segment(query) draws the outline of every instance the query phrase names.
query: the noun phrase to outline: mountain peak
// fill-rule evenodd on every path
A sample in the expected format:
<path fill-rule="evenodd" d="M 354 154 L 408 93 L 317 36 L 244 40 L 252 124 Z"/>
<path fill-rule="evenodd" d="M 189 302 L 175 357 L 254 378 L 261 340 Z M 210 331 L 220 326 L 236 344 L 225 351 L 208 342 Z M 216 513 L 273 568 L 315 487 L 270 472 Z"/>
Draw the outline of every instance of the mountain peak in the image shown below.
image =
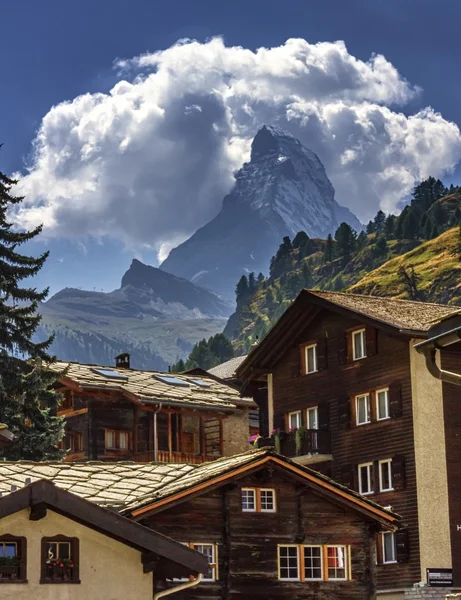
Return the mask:
<path fill-rule="evenodd" d="M 290 133 L 276 126 L 271 126 L 263 125 L 254 138 L 251 147 L 251 162 L 254 162 L 260 158 L 276 152 L 280 152 L 282 139 L 285 141 L 290 141 L 300 144 Z"/>

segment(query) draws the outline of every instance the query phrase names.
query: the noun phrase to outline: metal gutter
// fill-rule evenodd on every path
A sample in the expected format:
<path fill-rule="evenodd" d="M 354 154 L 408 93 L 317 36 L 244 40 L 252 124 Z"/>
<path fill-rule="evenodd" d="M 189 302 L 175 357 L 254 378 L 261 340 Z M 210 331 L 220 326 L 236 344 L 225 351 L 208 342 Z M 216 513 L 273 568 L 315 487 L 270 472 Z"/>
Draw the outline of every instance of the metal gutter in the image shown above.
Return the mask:
<path fill-rule="evenodd" d="M 181 584 L 170 589 L 159 592 L 153 596 L 153 600 L 158 600 L 161 598 L 171 595 L 180 591 L 194 587 L 198 585 L 201 581 L 203 577 L 202 573 L 199 573 L 197 577 L 191 581 Z"/>

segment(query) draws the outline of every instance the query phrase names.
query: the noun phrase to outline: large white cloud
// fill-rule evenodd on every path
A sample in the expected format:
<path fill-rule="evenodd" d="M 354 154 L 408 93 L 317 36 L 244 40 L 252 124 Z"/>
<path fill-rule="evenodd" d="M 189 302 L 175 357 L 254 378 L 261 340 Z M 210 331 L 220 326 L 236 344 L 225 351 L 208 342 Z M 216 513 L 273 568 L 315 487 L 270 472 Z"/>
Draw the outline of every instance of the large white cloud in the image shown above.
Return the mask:
<path fill-rule="evenodd" d="M 27 198 L 17 217 L 23 225 L 45 224 L 45 233 L 51 236 L 113 236 L 132 246 L 150 246 L 163 254 L 214 216 L 233 181 L 233 171 L 247 159 L 251 137 L 264 122 L 283 126 L 319 154 L 337 191 L 337 199 L 366 221 L 380 208 L 394 210 L 416 181 L 429 175 L 440 176 L 452 169 L 461 157 L 460 129 L 429 108 L 409 116 L 397 111 L 421 92 L 404 79 L 383 56 L 373 56 L 366 63 L 350 55 L 343 42 L 311 44 L 301 39 L 291 39 L 281 46 L 253 51 L 239 47 L 227 47 L 219 37 L 204 43 L 185 40 L 165 50 L 117 63 L 121 79 L 108 94 L 87 94 L 53 107 L 43 119 L 35 140 L 32 162 L 20 185 Z"/>

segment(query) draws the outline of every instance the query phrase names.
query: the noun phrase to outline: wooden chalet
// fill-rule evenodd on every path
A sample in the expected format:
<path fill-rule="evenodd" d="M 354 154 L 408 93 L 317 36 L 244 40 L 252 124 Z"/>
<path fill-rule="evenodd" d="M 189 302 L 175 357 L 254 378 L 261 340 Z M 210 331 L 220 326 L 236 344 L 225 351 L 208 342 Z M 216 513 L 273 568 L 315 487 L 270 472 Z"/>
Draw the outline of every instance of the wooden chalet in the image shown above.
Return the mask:
<path fill-rule="evenodd" d="M 423 357 L 413 348 L 416 342 L 426 339 L 430 325 L 459 311 L 456 307 L 385 298 L 304 289 L 273 328 L 237 369 L 245 395 L 253 395 L 260 405 L 263 444 L 276 447 L 299 463 L 306 464 L 402 515 L 404 529 L 398 534 L 379 535 L 376 540 L 377 556 L 378 597 L 388 600 L 401 600 L 420 582 L 427 583 L 427 569 L 453 569 L 454 586 L 461 586 L 461 511 L 459 499 L 461 487 L 461 429 L 459 387 L 433 379 L 426 368 Z M 461 372 L 461 352 L 455 345 L 443 349 L 439 358 L 443 367 L 450 371 Z"/>
<path fill-rule="evenodd" d="M 63 395 L 58 414 L 66 417 L 66 433 L 63 446 L 68 450 L 67 460 L 114 460 L 127 459 L 144 462 L 156 461 L 165 462 L 199 463 L 240 452 L 248 448 L 249 425 L 248 411 L 255 406 L 251 398 L 241 398 L 238 390 L 214 378 L 201 375 L 189 376 L 131 369 L 126 355 L 121 355 L 115 368 L 95 365 L 61 362 L 54 363 L 53 368 L 59 373 L 56 389 Z"/>
<path fill-rule="evenodd" d="M 370 600 L 376 596 L 376 560 L 374 539 L 378 532 L 391 533 L 399 528 L 398 515 L 320 474 L 279 455 L 271 449 L 254 449 L 241 454 L 198 465 L 194 464 L 107 462 L 67 463 L 0 463 L 0 491 L 6 490 L 11 483 L 46 478 L 53 482 L 56 488 L 64 487 L 74 494 L 119 513 L 139 527 L 144 526 L 166 535 L 207 556 L 209 568 L 198 587 L 174 594 L 176 598 L 227 600 L 231 598 L 242 600 L 289 598 L 351 600 Z M 173 575 L 167 581 L 162 577 L 156 578 L 156 592 L 181 585 L 188 577 Z"/>

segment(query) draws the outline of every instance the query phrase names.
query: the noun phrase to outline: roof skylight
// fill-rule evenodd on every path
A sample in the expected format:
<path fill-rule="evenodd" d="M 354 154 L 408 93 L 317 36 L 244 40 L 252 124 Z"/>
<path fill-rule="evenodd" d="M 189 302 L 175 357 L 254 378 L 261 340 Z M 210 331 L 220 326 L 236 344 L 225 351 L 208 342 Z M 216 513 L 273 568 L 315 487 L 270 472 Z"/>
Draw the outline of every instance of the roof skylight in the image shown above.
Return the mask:
<path fill-rule="evenodd" d="M 108 378 L 113 379 L 124 381 L 128 381 L 128 377 L 124 374 L 123 374 L 111 369 L 93 369 L 94 372 L 98 374 Z"/>
<path fill-rule="evenodd" d="M 185 387 L 189 387 L 190 385 L 189 381 L 180 379 L 176 377 L 167 375 L 154 375 L 155 378 L 167 384 L 172 385 Z"/>
<path fill-rule="evenodd" d="M 211 387 L 211 384 L 202 380 L 189 378 L 189 381 L 198 386 L 203 388 L 207 388 Z"/>

